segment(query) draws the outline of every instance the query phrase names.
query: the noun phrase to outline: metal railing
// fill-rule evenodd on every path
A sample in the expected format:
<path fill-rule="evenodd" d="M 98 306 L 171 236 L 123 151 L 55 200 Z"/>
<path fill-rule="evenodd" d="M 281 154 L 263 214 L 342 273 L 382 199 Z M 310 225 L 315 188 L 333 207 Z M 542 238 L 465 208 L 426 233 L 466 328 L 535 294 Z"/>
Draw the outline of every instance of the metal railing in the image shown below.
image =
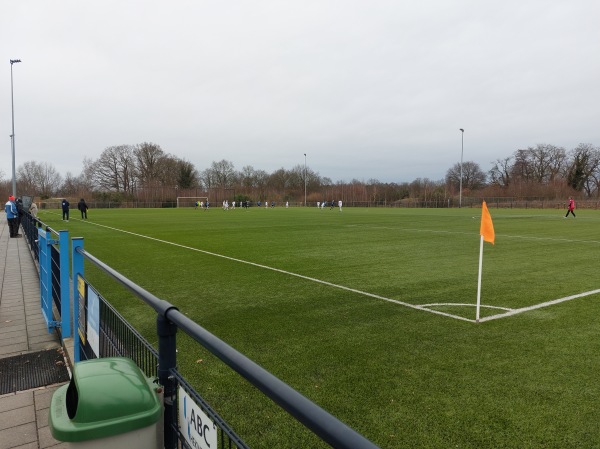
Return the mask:
<path fill-rule="evenodd" d="M 96 291 L 99 302 L 99 354 L 95 355 L 89 341 L 81 342 L 76 349 L 78 353 L 75 360 L 87 360 L 102 357 L 112 357 L 116 356 L 127 357 L 133 360 L 140 369 L 149 377 L 157 377 L 158 352 L 141 334 L 122 317 L 115 308 Z M 94 288 L 88 284 L 87 289 Z M 87 317 L 88 310 L 86 308 L 85 312 Z"/>
<path fill-rule="evenodd" d="M 26 212 L 22 218 L 21 225 L 24 231 L 25 236 L 30 248 L 30 250 L 36 261 L 40 262 L 39 261 L 38 238 L 38 226 L 42 226 L 42 223 L 30 214 Z"/>
<path fill-rule="evenodd" d="M 158 357 L 157 381 L 163 386 L 165 403 L 164 415 L 165 421 L 164 448 L 171 449 L 178 447 L 178 441 L 183 442 L 181 433 L 177 424 L 177 389 L 180 384 L 211 417 L 229 439 L 229 447 L 246 448 L 242 440 L 233 433 L 226 424 L 201 398 L 176 370 L 176 332 L 180 329 L 243 377 L 331 447 L 343 449 L 375 449 L 377 446 L 305 397 L 285 383 L 181 313 L 174 305 L 153 295 L 83 249 L 83 238 L 72 238 L 72 248 L 73 297 L 78 298 L 81 293 L 82 286 L 78 279 L 84 280 L 84 260 L 90 262 L 142 300 L 157 313 Z M 121 331 L 116 331 L 112 326 L 106 337 L 115 347 L 122 345 Z M 74 300 L 74 316 L 76 320 L 80 315 L 79 301 Z M 74 332 L 74 340 L 75 348 L 79 348 L 81 344 L 78 332 Z M 81 350 L 75 349 L 76 361 Z M 120 342 L 114 345 L 115 339 Z"/>

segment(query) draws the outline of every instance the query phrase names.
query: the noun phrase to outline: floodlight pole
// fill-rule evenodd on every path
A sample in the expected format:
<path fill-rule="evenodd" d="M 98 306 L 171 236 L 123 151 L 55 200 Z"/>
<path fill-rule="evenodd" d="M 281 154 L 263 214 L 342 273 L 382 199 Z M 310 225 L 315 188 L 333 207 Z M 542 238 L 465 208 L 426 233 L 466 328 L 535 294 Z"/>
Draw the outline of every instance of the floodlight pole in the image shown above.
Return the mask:
<path fill-rule="evenodd" d="M 306 156 L 307 156 L 305 152 L 304 154 L 305 162 L 304 167 L 304 171 L 305 197 L 304 205 L 306 208 L 307 204 L 307 173 Z"/>
<path fill-rule="evenodd" d="M 460 128 L 461 134 L 461 150 L 460 171 L 459 192 L 459 208 L 463 207 L 462 206 L 462 189 L 463 167 L 463 163 L 464 141 L 464 129 Z"/>
<path fill-rule="evenodd" d="M 12 60 L 11 58 L 10 62 L 11 66 L 11 100 L 12 122 L 11 147 L 12 157 L 12 194 L 15 198 L 17 196 L 16 191 L 16 180 L 15 157 L 15 142 L 14 119 L 14 110 L 13 87 L 13 64 L 22 62 L 18 59 Z"/>

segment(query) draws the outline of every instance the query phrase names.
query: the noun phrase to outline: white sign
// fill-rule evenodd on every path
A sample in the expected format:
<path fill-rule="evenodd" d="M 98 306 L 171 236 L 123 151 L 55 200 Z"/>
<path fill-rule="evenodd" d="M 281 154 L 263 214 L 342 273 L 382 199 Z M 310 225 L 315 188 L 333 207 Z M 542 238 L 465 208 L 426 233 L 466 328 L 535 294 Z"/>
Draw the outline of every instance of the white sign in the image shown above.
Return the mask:
<path fill-rule="evenodd" d="M 195 449 L 217 449 L 217 427 L 192 399 L 180 385 L 178 390 L 179 418 L 179 424 L 180 430 L 189 445 Z"/>
<path fill-rule="evenodd" d="M 99 357 L 100 352 L 99 349 L 100 317 L 99 308 L 99 299 L 96 293 L 92 288 L 88 288 L 88 300 L 87 331 L 87 339 L 96 357 Z"/>

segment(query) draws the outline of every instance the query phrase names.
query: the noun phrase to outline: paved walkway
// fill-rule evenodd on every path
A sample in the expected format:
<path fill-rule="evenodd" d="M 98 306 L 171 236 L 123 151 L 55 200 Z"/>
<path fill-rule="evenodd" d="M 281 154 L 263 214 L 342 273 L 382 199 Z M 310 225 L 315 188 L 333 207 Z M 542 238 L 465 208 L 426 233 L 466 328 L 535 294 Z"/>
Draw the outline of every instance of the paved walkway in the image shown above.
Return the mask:
<path fill-rule="evenodd" d="M 36 266 L 25 238 L 10 238 L 5 213 L 0 215 L 0 272 L 2 276 L 0 283 L 0 358 L 9 357 L 32 352 L 61 347 L 57 333 L 48 333 L 44 318 L 41 312 L 39 278 Z M 36 448 L 64 448 L 66 444 L 58 442 L 51 437 L 48 425 L 48 412 L 51 396 L 60 385 L 52 385 L 36 389 L 7 394 L 0 396 L 0 449 L 19 448 L 23 449 Z"/>

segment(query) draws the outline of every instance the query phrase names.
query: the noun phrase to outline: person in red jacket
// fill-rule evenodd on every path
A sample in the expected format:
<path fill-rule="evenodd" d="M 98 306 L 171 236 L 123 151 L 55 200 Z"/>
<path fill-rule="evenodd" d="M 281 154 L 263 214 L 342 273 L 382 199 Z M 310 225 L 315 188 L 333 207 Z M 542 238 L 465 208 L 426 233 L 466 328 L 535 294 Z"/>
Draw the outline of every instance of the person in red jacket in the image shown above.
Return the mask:
<path fill-rule="evenodd" d="M 567 218 L 570 212 L 573 216 L 573 217 L 577 217 L 576 216 L 574 212 L 575 206 L 575 202 L 571 196 L 569 199 L 567 214 L 566 212 L 565 218 Z"/>

